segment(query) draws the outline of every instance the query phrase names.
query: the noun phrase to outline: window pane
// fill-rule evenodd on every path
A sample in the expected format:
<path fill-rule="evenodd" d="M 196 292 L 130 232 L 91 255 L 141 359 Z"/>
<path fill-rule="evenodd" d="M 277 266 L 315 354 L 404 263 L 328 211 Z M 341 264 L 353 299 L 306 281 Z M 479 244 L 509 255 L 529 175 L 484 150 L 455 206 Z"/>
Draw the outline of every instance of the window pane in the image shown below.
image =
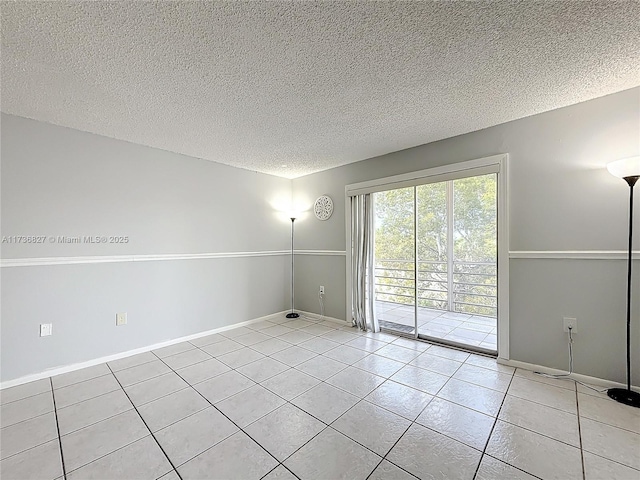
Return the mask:
<path fill-rule="evenodd" d="M 375 229 L 375 284 L 378 318 L 382 327 L 398 330 L 409 333 L 415 329 L 414 302 L 415 285 L 414 254 L 414 187 L 374 193 Z"/>
<path fill-rule="evenodd" d="M 417 239 L 418 261 L 418 306 L 444 310 L 448 309 L 448 300 L 447 263 L 448 257 L 447 234 L 447 195 L 446 182 L 436 183 L 418 186 L 416 190 L 417 196 Z"/>
<path fill-rule="evenodd" d="M 496 174 L 453 180 L 454 203 L 453 207 L 454 217 L 454 295 L 453 299 L 455 311 L 474 314 L 495 316 L 497 312 L 497 231 Z"/>

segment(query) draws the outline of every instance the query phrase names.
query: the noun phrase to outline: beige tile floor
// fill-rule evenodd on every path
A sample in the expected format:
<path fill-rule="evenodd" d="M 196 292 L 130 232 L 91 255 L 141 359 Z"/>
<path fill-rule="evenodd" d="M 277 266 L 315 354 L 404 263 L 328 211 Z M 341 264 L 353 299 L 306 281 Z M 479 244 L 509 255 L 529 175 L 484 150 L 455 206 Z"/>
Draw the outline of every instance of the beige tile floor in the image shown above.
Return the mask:
<path fill-rule="evenodd" d="M 493 317 L 452 312 L 418 307 L 418 333 L 424 335 L 440 339 L 448 340 L 470 346 L 477 346 L 491 350 L 497 350 L 497 319 Z M 388 302 L 376 301 L 376 307 L 379 320 L 391 323 L 386 327 L 389 329 L 400 328 L 404 331 L 408 329 L 402 327 L 413 327 L 404 333 L 413 333 L 415 329 L 415 307 Z"/>
<path fill-rule="evenodd" d="M 1 391 L 1 448 L 0 475 L 2 479 L 194 479 L 391 479 L 432 478 L 471 479 L 640 479 L 640 411 L 615 403 L 604 396 L 571 382 L 544 378 L 528 372 L 498 365 L 493 359 L 383 334 L 364 334 L 334 323 L 279 319 L 236 329 Z"/>

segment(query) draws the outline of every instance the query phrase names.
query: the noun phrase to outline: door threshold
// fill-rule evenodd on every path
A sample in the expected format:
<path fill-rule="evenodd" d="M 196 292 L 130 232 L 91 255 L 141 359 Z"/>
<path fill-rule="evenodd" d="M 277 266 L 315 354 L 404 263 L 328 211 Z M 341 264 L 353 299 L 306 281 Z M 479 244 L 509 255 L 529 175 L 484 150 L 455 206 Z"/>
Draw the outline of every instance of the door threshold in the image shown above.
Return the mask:
<path fill-rule="evenodd" d="M 445 347 L 450 348 L 468 353 L 472 353 L 494 358 L 497 358 L 498 354 L 497 350 L 492 350 L 477 346 L 472 346 L 457 342 L 419 334 L 417 339 L 412 333 L 398 331 L 382 327 L 381 332 L 392 334 L 404 338 L 411 339 Z"/>

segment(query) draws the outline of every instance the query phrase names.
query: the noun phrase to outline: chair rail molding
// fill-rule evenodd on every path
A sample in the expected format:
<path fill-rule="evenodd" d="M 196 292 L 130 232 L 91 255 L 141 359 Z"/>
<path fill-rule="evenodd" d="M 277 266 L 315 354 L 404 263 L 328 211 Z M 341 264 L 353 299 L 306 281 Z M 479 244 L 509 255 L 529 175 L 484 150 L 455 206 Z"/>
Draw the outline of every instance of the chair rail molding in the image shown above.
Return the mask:
<path fill-rule="evenodd" d="M 0 259 L 0 268 L 19 267 L 88 264 L 113 263 L 182 260 L 253 257 L 282 256 L 290 255 L 290 250 L 274 250 L 269 251 L 227 252 L 219 252 L 188 254 L 159 254 L 84 256 L 8 258 Z M 336 256 L 346 256 L 346 250 L 294 250 L 295 255 Z"/>
<path fill-rule="evenodd" d="M 306 255 L 327 256 L 346 256 L 346 250 L 294 250 L 295 255 Z"/>
<path fill-rule="evenodd" d="M 509 259 L 565 259 L 588 260 L 627 260 L 628 251 L 618 250 L 584 250 L 582 251 L 574 250 L 554 251 L 546 250 L 539 251 L 509 251 Z M 633 251 L 633 260 L 640 260 L 640 251 Z"/>
<path fill-rule="evenodd" d="M 36 257 L 0 259 L 0 268 L 38 266 L 111 263 L 154 261 L 185 260 L 252 257 L 290 255 L 290 250 L 274 250 L 272 251 L 222 252 L 187 254 L 160 254 L 138 255 L 88 256 L 54 257 Z M 620 250 L 609 250 L 559 251 L 542 250 L 538 251 L 509 251 L 509 259 L 564 259 L 587 260 L 627 260 L 627 252 Z M 329 256 L 346 256 L 346 250 L 341 250 L 300 249 L 294 251 L 294 255 Z M 640 260 L 640 251 L 633 251 L 633 260 Z"/>
<path fill-rule="evenodd" d="M 53 257 L 0 259 L 0 267 L 4 268 L 11 267 L 46 266 L 57 265 L 86 264 L 111 263 L 179 260 L 191 260 L 225 258 L 258 257 L 286 255 L 290 255 L 290 250 L 277 250 L 273 251 L 226 252 L 188 254 L 158 254 L 136 255 L 89 256 Z"/>

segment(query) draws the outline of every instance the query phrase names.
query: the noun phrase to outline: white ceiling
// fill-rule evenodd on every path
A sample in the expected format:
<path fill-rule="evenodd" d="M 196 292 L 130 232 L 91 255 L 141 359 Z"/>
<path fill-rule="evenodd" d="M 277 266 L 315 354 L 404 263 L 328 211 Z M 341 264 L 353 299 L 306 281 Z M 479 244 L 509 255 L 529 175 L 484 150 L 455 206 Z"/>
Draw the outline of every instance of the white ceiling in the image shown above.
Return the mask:
<path fill-rule="evenodd" d="M 520 2 L 510 0 L 486 3 L 438 2 L 125 2 L 31 1 L 2 2 L 2 111 L 243 168 L 291 178 L 359 160 L 461 134 L 640 85 L 640 2 Z"/>

